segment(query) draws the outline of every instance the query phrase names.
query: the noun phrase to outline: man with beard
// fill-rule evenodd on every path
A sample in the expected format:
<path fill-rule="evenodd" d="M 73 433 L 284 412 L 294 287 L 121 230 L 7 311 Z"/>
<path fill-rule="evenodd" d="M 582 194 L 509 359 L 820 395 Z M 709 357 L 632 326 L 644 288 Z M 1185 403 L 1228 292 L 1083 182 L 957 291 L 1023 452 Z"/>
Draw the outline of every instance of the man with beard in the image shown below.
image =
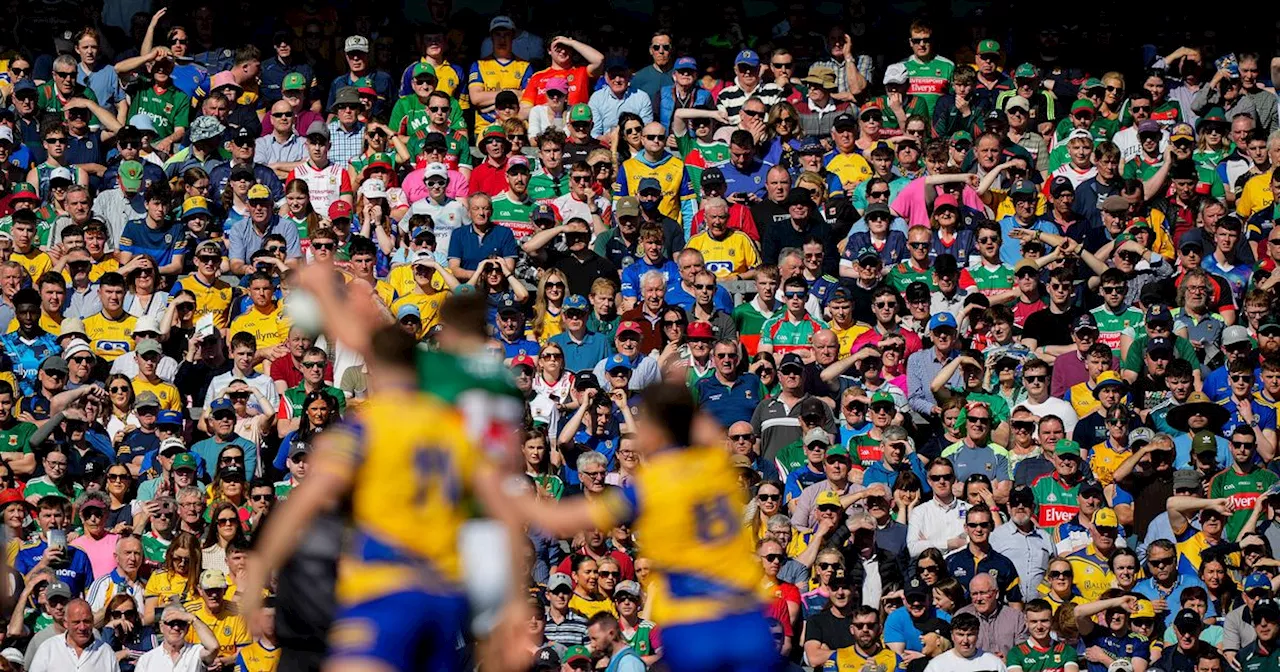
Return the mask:
<path fill-rule="evenodd" d="M 902 588 L 904 581 L 901 568 L 907 565 L 908 559 L 905 552 L 895 557 L 878 546 L 876 542 L 877 526 L 874 518 L 864 511 L 856 511 L 849 516 L 847 524 L 852 533 L 842 550 L 846 570 L 852 584 L 860 587 L 859 592 L 864 608 L 878 608 L 881 598 Z M 845 495 L 840 503 L 847 501 L 852 497 Z M 855 638 L 860 634 L 855 630 Z M 879 627 L 876 631 L 878 641 Z"/>
<path fill-rule="evenodd" d="M 881 643 L 881 631 L 880 618 L 878 608 L 864 605 L 855 609 L 850 627 L 854 640 L 853 645 L 836 650 L 825 662 L 824 669 L 854 670 L 863 669 L 869 666 L 874 669 L 896 670 L 905 666 L 901 656 Z"/>
<path fill-rule="evenodd" d="M 1151 522 L 1164 511 L 1166 500 L 1174 494 L 1173 466 L 1175 453 L 1173 440 L 1166 434 L 1157 434 L 1148 443 L 1133 451 L 1113 472 L 1113 478 L 1119 489 L 1133 496 L 1133 517 L 1129 528 L 1139 539 L 1144 537 Z"/>
<path fill-rule="evenodd" d="M 1010 520 L 996 528 L 990 535 L 990 544 L 995 553 L 1008 558 L 1014 565 L 1019 576 L 1019 584 L 1024 603 L 1036 597 L 1050 558 L 1056 554 L 1049 534 L 1037 525 L 1035 516 L 1036 502 L 1032 489 L 1027 487 L 1015 487 L 1010 494 L 1008 501 Z"/>

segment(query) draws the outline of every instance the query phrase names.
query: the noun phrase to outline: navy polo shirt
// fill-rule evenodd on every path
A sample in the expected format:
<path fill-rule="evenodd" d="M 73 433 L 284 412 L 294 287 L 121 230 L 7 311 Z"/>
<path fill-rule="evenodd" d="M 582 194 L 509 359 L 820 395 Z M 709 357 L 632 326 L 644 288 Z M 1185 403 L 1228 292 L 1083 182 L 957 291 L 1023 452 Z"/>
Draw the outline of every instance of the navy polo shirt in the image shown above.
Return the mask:
<path fill-rule="evenodd" d="M 710 413 L 726 428 L 738 421 L 750 421 L 756 407 L 764 397 L 763 384 L 755 374 L 744 373 L 730 385 L 725 385 L 714 374 L 703 378 L 694 387 L 695 397 L 705 410 Z"/>
<path fill-rule="evenodd" d="M 480 262 L 494 255 L 501 257 L 517 257 L 517 248 L 513 233 L 506 226 L 493 226 L 482 236 L 476 232 L 474 225 L 457 228 L 453 233 L 449 242 L 448 259 L 460 259 L 461 268 L 468 270 L 475 270 Z"/>
<path fill-rule="evenodd" d="M 980 560 L 976 560 L 968 545 L 946 557 L 946 562 L 953 576 L 964 587 L 967 595 L 969 582 L 978 574 L 989 574 L 993 579 L 1005 602 L 1021 602 L 1020 581 L 1016 567 L 1008 558 L 992 550 Z"/>

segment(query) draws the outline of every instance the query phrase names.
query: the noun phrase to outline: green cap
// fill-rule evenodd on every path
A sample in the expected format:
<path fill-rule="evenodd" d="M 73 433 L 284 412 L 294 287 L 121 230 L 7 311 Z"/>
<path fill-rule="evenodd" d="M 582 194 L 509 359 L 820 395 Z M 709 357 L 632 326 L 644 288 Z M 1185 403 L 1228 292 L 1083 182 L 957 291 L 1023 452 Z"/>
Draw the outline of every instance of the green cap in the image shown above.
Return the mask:
<path fill-rule="evenodd" d="M 995 40 L 987 39 L 982 41 L 978 44 L 977 51 L 978 54 L 986 54 L 999 53 L 1001 48 L 1000 44 Z"/>
<path fill-rule="evenodd" d="M 1226 123 L 1227 121 L 1223 108 L 1219 107 L 1213 107 L 1208 110 L 1198 119 L 1197 124 L 1198 127 L 1208 122 L 1215 122 Z"/>
<path fill-rule="evenodd" d="M 414 65 L 411 76 L 416 77 L 423 74 L 427 74 L 437 78 L 437 74 L 432 64 L 420 61 Z"/>
<path fill-rule="evenodd" d="M 1065 438 L 1057 440 L 1054 449 L 1054 455 L 1063 456 L 1069 455 L 1077 457 L 1082 457 L 1082 450 L 1080 446 L 1077 442 Z"/>
<path fill-rule="evenodd" d="M 190 469 L 194 471 L 197 470 L 197 462 L 194 456 L 189 452 L 184 452 L 174 456 L 171 465 L 171 471 L 183 468 Z"/>
<path fill-rule="evenodd" d="M 506 141 L 508 140 L 506 133 L 502 126 L 497 124 L 493 124 L 486 127 L 483 132 L 481 138 L 482 142 L 489 139 L 494 138 Z"/>
<path fill-rule="evenodd" d="M 135 192 L 140 188 L 143 174 L 143 167 L 139 161 L 128 160 L 121 162 L 118 168 L 119 181 L 124 190 L 131 192 Z"/>
<path fill-rule="evenodd" d="M 825 455 L 828 458 L 835 456 L 841 456 L 847 458 L 851 457 L 848 448 L 843 445 L 837 444 L 829 447 Z"/>
<path fill-rule="evenodd" d="M 896 402 L 891 394 L 882 390 L 876 392 L 871 396 L 870 403 L 872 405 L 879 403 L 888 403 L 896 405 Z"/>
<path fill-rule="evenodd" d="M 291 72 L 284 77 L 281 86 L 281 91 L 305 90 L 308 88 L 305 76 L 298 72 Z"/>
<path fill-rule="evenodd" d="M 960 130 L 952 133 L 949 139 L 952 142 L 964 141 L 973 142 L 973 135 L 967 131 Z"/>
<path fill-rule="evenodd" d="M 1014 78 L 1033 78 L 1039 76 L 1039 70 L 1033 63 L 1023 63 L 1016 68 L 1014 72 Z"/>
<path fill-rule="evenodd" d="M 1070 112 L 1074 114 L 1075 112 L 1086 109 L 1091 112 L 1096 112 L 1096 108 L 1092 102 L 1086 99 L 1077 99 L 1070 105 Z"/>
<path fill-rule="evenodd" d="M 1215 433 L 1205 430 L 1201 430 L 1192 435 L 1191 440 L 1192 452 L 1197 453 L 1212 452 L 1216 453 L 1217 449 L 1217 443 Z"/>
<path fill-rule="evenodd" d="M 570 110 L 569 115 L 569 122 L 575 122 L 584 121 L 588 122 L 593 121 L 591 109 L 587 104 L 575 104 Z"/>
<path fill-rule="evenodd" d="M 589 650 L 584 645 L 575 645 L 567 648 L 562 659 L 563 663 L 568 664 L 576 660 L 581 659 L 591 660 L 591 655 Z"/>
<path fill-rule="evenodd" d="M 1100 88 L 1104 88 L 1105 84 L 1098 78 L 1087 78 L 1080 86 L 1080 91 L 1091 89 Z"/>

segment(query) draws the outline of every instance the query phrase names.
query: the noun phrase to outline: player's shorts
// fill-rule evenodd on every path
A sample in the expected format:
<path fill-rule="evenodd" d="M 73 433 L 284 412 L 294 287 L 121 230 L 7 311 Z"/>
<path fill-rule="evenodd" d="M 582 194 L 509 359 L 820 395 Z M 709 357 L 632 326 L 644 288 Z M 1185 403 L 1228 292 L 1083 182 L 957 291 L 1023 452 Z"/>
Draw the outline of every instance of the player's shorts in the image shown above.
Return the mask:
<path fill-rule="evenodd" d="M 465 596 L 453 594 L 445 595 L 420 591 L 402 591 L 367 601 L 340 607 L 329 635 L 330 659 L 375 659 L 404 672 L 414 671 L 457 670 L 463 654 L 460 648 L 462 628 L 466 627 L 468 610 Z"/>
<path fill-rule="evenodd" d="M 770 672 L 780 669 L 781 660 L 764 616 L 759 612 L 728 616 L 714 621 L 669 626 L 662 629 L 663 663 L 673 672 Z"/>

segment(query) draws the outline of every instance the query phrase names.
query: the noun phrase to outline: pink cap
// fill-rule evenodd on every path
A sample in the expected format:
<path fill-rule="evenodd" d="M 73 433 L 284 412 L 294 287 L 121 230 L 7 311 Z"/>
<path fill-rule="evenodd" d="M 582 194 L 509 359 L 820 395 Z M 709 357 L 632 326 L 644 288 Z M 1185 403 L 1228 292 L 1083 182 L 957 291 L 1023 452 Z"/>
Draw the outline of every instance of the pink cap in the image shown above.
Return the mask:
<path fill-rule="evenodd" d="M 945 193 L 937 196 L 934 201 L 934 209 L 935 211 L 945 206 L 949 206 L 958 210 L 959 210 L 959 203 L 957 199 L 954 195 Z"/>
<path fill-rule="evenodd" d="M 567 79 L 562 77 L 554 77 L 546 80 L 545 85 L 545 91 L 557 90 L 563 93 L 567 93 L 568 85 Z"/>
<path fill-rule="evenodd" d="M 225 86 L 232 86 L 238 89 L 244 90 L 236 81 L 232 72 L 228 71 L 224 71 L 216 74 L 211 78 L 210 91 L 215 91 Z"/>

